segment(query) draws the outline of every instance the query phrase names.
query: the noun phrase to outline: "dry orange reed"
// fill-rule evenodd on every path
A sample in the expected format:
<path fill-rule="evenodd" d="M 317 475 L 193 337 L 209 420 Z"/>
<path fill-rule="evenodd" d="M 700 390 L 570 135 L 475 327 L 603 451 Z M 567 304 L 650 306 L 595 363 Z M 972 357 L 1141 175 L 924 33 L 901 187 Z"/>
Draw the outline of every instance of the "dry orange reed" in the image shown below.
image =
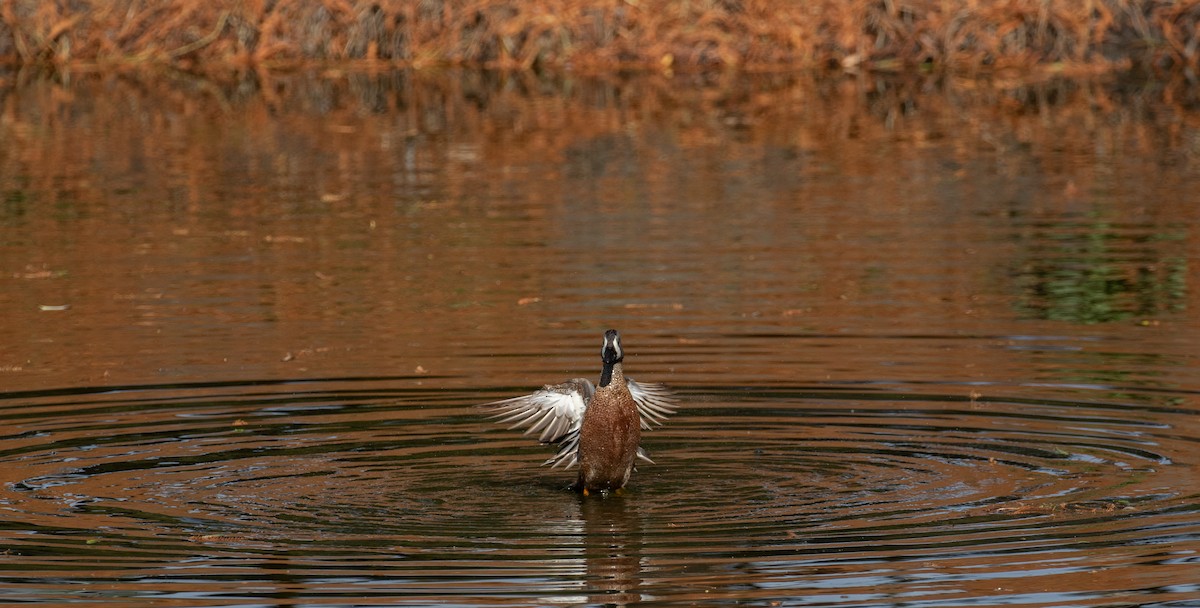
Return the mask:
<path fill-rule="evenodd" d="M 729 66 L 753 68 L 856 67 L 899 70 L 916 66 L 955 71 L 1040 67 L 1049 69 L 1196 68 L 1200 43 L 1200 0 L 536 0 L 0 0 L 0 62 L 62 66 L 151 64 L 203 71 L 225 67 L 285 67 L 321 62 L 374 62 L 407 66 L 456 65 L 515 68 L 562 68 L 598 70 L 626 67 L 684 69 Z"/>

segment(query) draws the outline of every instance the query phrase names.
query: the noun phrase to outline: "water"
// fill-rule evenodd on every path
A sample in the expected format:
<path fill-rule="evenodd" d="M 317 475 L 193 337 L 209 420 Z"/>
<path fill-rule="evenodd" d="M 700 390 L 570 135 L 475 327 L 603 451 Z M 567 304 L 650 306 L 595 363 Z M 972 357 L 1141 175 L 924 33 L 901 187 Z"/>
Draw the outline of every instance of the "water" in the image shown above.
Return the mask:
<path fill-rule="evenodd" d="M 532 81 L 474 74 L 353 76 L 286 76 L 265 89 L 91 77 L 65 84 L 25 81 L 4 91 L 0 139 L 0 259 L 0 601 L 161 605 L 588 605 L 1043 606 L 1200 604 L 1200 502 L 1194 191 L 1199 147 L 1190 106 L 1152 86 L 1059 82 L 1030 86 L 787 81 Z M 573 473 L 538 466 L 553 451 L 490 422 L 472 406 L 599 370 L 600 334 L 610 326 L 622 330 L 629 376 L 675 387 L 681 411 L 643 439 L 656 464 L 639 466 L 627 493 L 599 500 L 567 492 Z"/>

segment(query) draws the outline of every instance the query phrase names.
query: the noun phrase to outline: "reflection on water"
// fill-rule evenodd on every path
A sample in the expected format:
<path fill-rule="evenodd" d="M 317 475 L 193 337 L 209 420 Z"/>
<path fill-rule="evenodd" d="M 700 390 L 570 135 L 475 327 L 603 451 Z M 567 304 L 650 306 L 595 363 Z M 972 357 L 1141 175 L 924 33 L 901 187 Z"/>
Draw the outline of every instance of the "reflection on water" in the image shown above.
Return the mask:
<path fill-rule="evenodd" d="M 87 75 L 68 84 L 26 82 L 0 92 L 0 438 L 0 593 L 8 602 L 122 601 L 218 605 L 275 603 L 517 605 L 601 604 L 908 605 L 1184 605 L 1200 598 L 1194 575 L 1200 549 L 1195 298 L 1197 135 L 1189 91 L 1058 81 L 1035 85 L 734 77 L 541 80 L 491 74 L 295 75 L 231 88 L 193 81 L 147 82 Z M 685 399 L 680 413 L 644 439 L 657 464 L 640 467 L 628 493 L 599 501 L 566 492 L 574 473 L 540 467 L 549 450 L 492 424 L 472 406 L 593 370 L 597 331 L 621 328 L 640 375 L 670 384 Z"/>
<path fill-rule="evenodd" d="M 639 590 L 643 587 L 641 548 L 645 540 L 640 528 L 640 516 L 635 499 L 628 499 L 624 496 L 618 496 L 608 500 L 581 500 L 581 518 L 583 522 L 583 532 L 587 542 L 583 555 L 585 563 L 584 580 L 589 581 L 590 593 L 586 599 L 587 603 L 625 605 L 654 598 L 643 595 Z"/>
<path fill-rule="evenodd" d="M 1164 123 L 1159 114 L 1187 113 L 1153 90 L 1060 82 L 998 90 L 946 84 L 943 92 L 905 83 L 735 79 L 691 86 L 651 79 L 622 83 L 583 79 L 552 83 L 474 74 L 442 78 L 393 75 L 325 80 L 302 75 L 272 83 L 278 96 L 208 88 L 209 101 L 179 81 L 138 88 L 119 80 L 83 80 L 68 88 L 37 82 L 5 94 L 0 136 L 13 144 L 0 149 L 0 263 L 11 288 L 0 291 L 4 342 L 17 345 L 0 363 L 11 388 L 216 379 L 471 371 L 458 356 L 464 350 L 485 356 L 477 332 L 532 331 L 507 349 L 566 353 L 568 331 L 618 326 L 686 341 L 700 336 L 800 332 L 812 335 L 1062 334 L 1056 323 L 1179 322 L 1192 303 L 1196 136 L 1188 121 Z M 824 370 L 834 378 L 873 378 L 851 368 Z M 1051 320 L 1046 329 L 1012 320 Z M 1093 107 L 1111 107 L 1099 121 Z"/>
<path fill-rule="evenodd" d="M 1125 320 L 1135 316 L 1153 317 L 1162 312 L 1178 313 L 1185 309 L 1189 260 L 1180 248 L 1188 233 L 1188 224 L 1157 226 L 1153 224 L 1114 225 L 1109 219 L 1082 223 L 1066 217 L 1054 221 L 1032 226 L 1028 256 L 1020 270 L 1025 293 L 1021 308 L 1030 315 L 1047 319 L 1088 323 L 1099 323 Z"/>

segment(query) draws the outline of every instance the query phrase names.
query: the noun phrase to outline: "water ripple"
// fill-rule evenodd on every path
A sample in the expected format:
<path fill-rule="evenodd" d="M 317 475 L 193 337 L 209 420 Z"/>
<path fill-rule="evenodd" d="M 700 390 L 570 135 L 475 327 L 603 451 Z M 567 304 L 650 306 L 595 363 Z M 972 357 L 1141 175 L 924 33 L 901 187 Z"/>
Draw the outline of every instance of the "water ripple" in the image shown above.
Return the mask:
<path fill-rule="evenodd" d="M 1071 604 L 1107 596 L 1108 580 L 1087 573 L 1152 561 L 1162 570 L 1194 568 L 1200 533 L 1197 496 L 1185 482 L 1192 469 L 1175 463 L 1196 444 L 1174 424 L 1183 409 L 1133 407 L 1110 402 L 968 396 L 901 388 L 710 386 L 682 389 L 686 409 L 644 440 L 659 464 L 640 469 L 629 492 L 606 499 L 582 499 L 565 490 L 572 474 L 539 467 L 547 450 L 487 422 L 470 406 L 508 391 L 429 389 L 410 378 L 358 378 L 299 383 L 222 383 L 0 394 L 0 416 L 9 431 L 0 439 L 4 474 L 0 542 L 6 555 L 16 555 L 0 593 L 23 573 L 52 566 L 61 576 L 38 594 L 25 587 L 11 599 L 117 597 L 222 603 L 276 600 L 292 585 L 319 585 L 331 603 L 367 601 L 505 603 L 782 601 L 806 605 L 864 605 L 901 601 L 930 606 L 965 602 L 987 584 L 1015 602 Z M 108 590 L 68 591 L 69 582 L 108 580 Z M 1039 594 L 1063 581 L 1074 592 Z M 1163 590 L 1164 600 L 1194 591 Z M 243 591 L 222 589 L 235 578 Z"/>

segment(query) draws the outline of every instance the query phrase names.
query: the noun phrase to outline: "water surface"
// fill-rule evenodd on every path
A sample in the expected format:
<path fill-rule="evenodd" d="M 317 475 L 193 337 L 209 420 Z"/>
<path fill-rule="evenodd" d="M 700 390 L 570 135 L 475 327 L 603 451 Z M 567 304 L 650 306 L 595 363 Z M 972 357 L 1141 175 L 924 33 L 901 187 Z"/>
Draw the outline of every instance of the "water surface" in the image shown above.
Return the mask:
<path fill-rule="evenodd" d="M 295 604 L 917 606 L 1193 605 L 1200 600 L 1200 501 L 1194 188 L 1200 142 L 1193 106 L 1149 84 L 1051 82 L 1037 85 L 763 78 L 546 81 L 476 74 L 360 76 L 331 73 L 232 86 L 91 76 L 64 83 L 21 81 L 0 95 L 0 340 L 0 597 L 7 602 L 94 602 L 175 605 Z M 552 451 L 486 420 L 473 405 L 597 371 L 601 334 L 608 326 L 622 329 L 630 376 L 675 387 L 681 412 L 643 439 L 657 464 L 641 466 L 624 495 L 586 500 L 565 490 L 573 473 L 538 466 Z"/>

